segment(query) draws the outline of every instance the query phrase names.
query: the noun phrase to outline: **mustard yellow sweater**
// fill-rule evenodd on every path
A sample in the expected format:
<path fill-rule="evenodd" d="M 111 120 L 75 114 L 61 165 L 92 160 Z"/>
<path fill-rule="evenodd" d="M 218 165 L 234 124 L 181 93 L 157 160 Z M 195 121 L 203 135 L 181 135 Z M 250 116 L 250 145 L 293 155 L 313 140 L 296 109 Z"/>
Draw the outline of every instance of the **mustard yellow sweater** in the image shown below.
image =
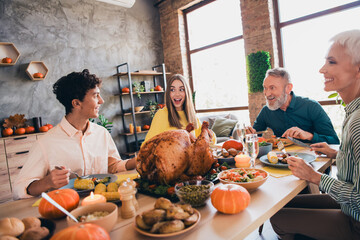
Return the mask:
<path fill-rule="evenodd" d="M 168 120 L 168 111 L 166 107 L 158 110 L 153 118 L 149 132 L 148 132 L 144 141 L 145 142 L 158 134 L 159 134 L 165 131 L 172 130 L 177 130 L 178 128 L 171 126 Z M 182 126 L 182 129 L 185 129 L 188 124 L 188 122 L 184 111 L 178 111 L 179 116 L 180 118 L 180 122 Z M 196 137 L 200 135 L 201 131 L 201 124 L 198 118 L 197 119 L 197 120 L 199 128 L 195 129 L 195 135 Z"/>

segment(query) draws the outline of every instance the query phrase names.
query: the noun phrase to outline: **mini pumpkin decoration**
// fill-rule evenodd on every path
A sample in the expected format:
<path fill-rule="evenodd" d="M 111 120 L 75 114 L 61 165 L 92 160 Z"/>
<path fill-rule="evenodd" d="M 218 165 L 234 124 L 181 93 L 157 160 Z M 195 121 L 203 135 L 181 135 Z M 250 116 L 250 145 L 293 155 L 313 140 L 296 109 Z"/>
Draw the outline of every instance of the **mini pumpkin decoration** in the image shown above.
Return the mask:
<path fill-rule="evenodd" d="M 211 202 L 214 207 L 219 211 L 226 214 L 234 214 L 238 213 L 242 211 L 249 205 L 250 201 L 250 195 L 248 191 L 243 187 L 239 185 L 233 184 L 225 184 L 218 187 L 212 192 L 211 197 Z"/>
<path fill-rule="evenodd" d="M 71 189 L 60 189 L 49 192 L 48 194 L 51 198 L 59 204 L 68 211 L 70 212 L 71 211 L 77 207 L 79 203 L 79 195 L 75 190 Z M 43 198 L 40 202 L 39 207 L 38 209 L 40 214 L 45 218 L 54 219 L 60 218 L 65 216 L 66 215 L 50 203 L 45 199 Z"/>
<path fill-rule="evenodd" d="M 236 140 L 232 139 L 225 141 L 222 146 L 222 148 L 223 148 L 227 150 L 231 149 L 232 148 L 233 148 L 239 151 L 242 151 L 243 147 L 242 143 Z"/>
<path fill-rule="evenodd" d="M 62 239 L 71 240 L 110 240 L 110 237 L 107 231 L 103 228 L 95 224 L 90 223 L 86 223 L 84 224 L 77 224 L 62 230 L 54 235 L 51 239 L 52 240 L 64 240 Z"/>

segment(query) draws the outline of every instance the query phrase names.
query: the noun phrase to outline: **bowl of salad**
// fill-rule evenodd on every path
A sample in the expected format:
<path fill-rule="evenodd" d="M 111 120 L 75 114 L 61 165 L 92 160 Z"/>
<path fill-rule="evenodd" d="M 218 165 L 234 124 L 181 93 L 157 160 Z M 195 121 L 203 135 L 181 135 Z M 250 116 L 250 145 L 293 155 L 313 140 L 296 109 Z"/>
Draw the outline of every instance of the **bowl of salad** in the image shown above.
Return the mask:
<path fill-rule="evenodd" d="M 221 183 L 226 184 L 236 184 L 241 186 L 245 188 L 250 192 L 255 190 L 259 187 L 264 183 L 265 183 L 269 176 L 268 172 L 264 170 L 255 168 L 233 168 L 235 169 L 231 169 L 223 171 L 219 173 L 218 177 Z"/>

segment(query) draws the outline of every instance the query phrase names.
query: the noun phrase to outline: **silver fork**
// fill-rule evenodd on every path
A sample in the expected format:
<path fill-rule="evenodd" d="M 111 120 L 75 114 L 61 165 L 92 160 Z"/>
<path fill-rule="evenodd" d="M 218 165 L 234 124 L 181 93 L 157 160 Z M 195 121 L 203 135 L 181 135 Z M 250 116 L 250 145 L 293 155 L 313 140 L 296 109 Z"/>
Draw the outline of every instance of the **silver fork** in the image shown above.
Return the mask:
<path fill-rule="evenodd" d="M 70 173 L 74 174 L 78 179 L 82 179 L 81 178 L 76 172 L 70 170 Z M 60 166 L 55 166 L 56 169 L 61 170 L 64 168 L 58 167 Z"/>
<path fill-rule="evenodd" d="M 283 152 L 286 156 L 290 156 L 286 151 L 284 145 L 282 141 L 280 140 L 277 144 L 278 149 Z"/>

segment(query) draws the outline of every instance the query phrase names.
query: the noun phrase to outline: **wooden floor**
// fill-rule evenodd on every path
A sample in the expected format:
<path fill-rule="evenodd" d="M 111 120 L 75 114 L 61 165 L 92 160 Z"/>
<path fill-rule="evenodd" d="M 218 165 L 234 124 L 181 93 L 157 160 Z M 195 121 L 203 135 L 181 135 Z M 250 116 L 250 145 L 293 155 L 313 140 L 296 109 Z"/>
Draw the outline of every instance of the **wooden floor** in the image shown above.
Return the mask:
<path fill-rule="evenodd" d="M 263 230 L 261 235 L 259 234 L 258 229 L 247 236 L 244 240 L 278 240 L 277 236 L 273 229 L 269 220 L 267 220 L 264 224 Z"/>

